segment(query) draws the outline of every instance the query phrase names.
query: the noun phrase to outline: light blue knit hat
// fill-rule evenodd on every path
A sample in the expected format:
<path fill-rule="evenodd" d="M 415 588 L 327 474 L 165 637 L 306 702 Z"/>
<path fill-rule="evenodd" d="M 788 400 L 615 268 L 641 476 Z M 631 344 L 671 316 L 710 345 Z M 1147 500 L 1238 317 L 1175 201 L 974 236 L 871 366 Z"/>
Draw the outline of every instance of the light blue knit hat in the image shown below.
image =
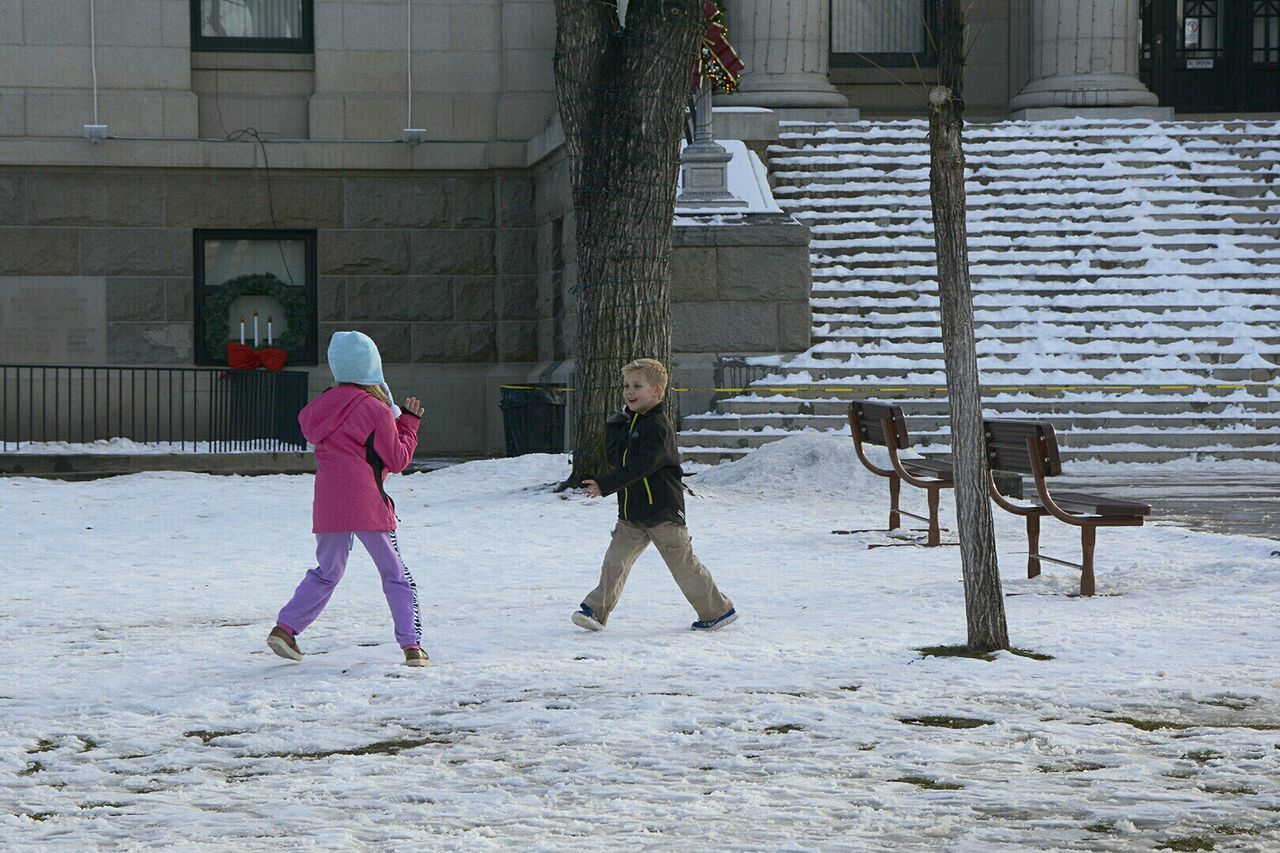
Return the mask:
<path fill-rule="evenodd" d="M 333 334 L 327 353 L 328 364 L 335 380 L 340 383 L 350 383 L 362 385 L 376 385 L 381 387 L 391 402 L 391 407 L 398 417 L 399 411 L 384 378 L 380 354 L 373 340 L 359 331 L 338 331 Z"/>

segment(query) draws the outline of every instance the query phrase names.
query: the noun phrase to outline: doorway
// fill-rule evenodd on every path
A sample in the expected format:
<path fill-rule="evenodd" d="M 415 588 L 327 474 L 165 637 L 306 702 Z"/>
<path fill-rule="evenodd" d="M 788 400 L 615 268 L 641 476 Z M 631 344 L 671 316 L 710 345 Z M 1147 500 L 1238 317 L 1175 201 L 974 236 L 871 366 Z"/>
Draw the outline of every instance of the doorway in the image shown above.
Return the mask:
<path fill-rule="evenodd" d="M 1280 0 L 1140 0 L 1141 17 L 1140 78 L 1159 98 L 1162 105 L 1173 106 L 1176 112 L 1280 112 Z"/>

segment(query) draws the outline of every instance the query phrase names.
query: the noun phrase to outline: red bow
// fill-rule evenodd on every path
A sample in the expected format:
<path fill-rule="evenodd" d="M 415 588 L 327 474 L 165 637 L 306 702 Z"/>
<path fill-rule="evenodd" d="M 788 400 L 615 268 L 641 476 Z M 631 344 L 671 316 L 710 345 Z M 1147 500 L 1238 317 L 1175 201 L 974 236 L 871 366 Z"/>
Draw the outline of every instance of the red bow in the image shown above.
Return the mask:
<path fill-rule="evenodd" d="M 746 66 L 728 40 L 728 29 L 720 9 L 713 0 L 704 0 L 704 14 L 706 26 L 699 50 L 699 57 L 694 69 L 691 88 L 695 93 L 700 89 L 703 75 L 709 77 L 714 88 L 731 94 L 737 87 L 738 78 Z"/>
<path fill-rule="evenodd" d="M 244 344 L 227 343 L 227 358 L 228 366 L 234 370 L 254 370 L 261 366 L 271 371 L 280 371 L 284 368 L 288 354 L 286 350 L 271 348 L 255 349 Z"/>

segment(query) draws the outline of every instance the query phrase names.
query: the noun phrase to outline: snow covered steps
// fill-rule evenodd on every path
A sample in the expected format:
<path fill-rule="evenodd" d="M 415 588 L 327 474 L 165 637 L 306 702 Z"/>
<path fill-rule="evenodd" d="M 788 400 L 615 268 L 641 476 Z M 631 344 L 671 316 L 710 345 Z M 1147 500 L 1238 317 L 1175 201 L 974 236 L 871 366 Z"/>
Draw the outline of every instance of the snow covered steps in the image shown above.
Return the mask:
<path fill-rule="evenodd" d="M 1198 456 L 1280 459 L 1280 122 L 1168 122 L 1074 120 L 1059 122 L 1007 122 L 966 127 L 970 253 L 980 365 L 988 414 L 1045 418 L 1057 423 L 1065 456 L 1149 462 Z M 781 141 L 769 149 L 769 167 L 778 203 L 811 228 L 813 334 L 811 349 L 797 356 L 750 357 L 751 390 L 722 398 L 714 412 L 684 418 L 680 441 L 685 458 L 716 462 L 798 429 L 845 430 L 844 410 L 850 397 L 893 398 L 904 404 L 919 444 L 942 453 L 949 445 L 928 186 L 927 126 L 922 122 L 785 125 Z"/>

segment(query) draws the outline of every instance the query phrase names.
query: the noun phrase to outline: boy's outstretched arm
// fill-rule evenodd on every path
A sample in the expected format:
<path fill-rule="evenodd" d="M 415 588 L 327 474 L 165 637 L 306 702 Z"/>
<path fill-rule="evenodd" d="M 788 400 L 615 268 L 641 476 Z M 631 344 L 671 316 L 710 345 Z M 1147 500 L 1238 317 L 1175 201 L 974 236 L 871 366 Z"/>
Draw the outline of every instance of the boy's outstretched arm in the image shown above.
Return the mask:
<path fill-rule="evenodd" d="M 667 441 L 667 426 L 662 419 L 651 419 L 648 428 L 642 433 L 639 445 L 632 451 L 627 453 L 624 461 L 615 471 L 599 477 L 594 481 L 602 495 L 609 495 L 645 477 L 655 473 L 666 464 L 664 452 Z"/>

